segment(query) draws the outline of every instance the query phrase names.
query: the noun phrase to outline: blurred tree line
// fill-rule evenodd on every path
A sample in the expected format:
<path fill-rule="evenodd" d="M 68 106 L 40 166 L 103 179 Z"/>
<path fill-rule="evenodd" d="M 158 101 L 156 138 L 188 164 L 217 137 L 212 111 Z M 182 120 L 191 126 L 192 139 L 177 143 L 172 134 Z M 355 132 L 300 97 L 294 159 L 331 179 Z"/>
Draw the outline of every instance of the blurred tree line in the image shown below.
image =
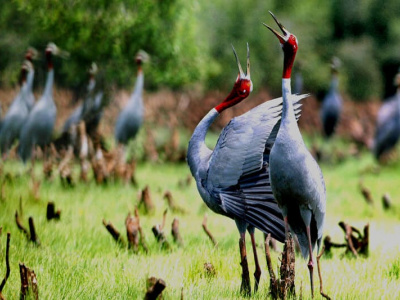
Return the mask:
<path fill-rule="evenodd" d="M 86 81 L 86 71 L 93 60 L 101 67 L 104 83 L 118 87 L 130 87 L 135 79 L 134 57 L 139 49 L 145 50 L 152 58 L 146 66 L 146 89 L 156 89 L 164 86 L 174 89 L 190 89 L 198 85 L 206 89 L 230 89 L 236 76 L 236 66 L 230 44 L 235 46 L 243 65 L 246 57 L 246 42 L 250 43 L 251 71 L 255 90 L 266 87 L 275 95 L 279 95 L 282 64 L 282 53 L 274 36 L 263 26 L 262 21 L 276 27 L 267 10 L 273 11 L 285 27 L 294 33 L 299 39 L 299 50 L 294 71 L 303 74 L 305 91 L 318 93 L 327 89 L 329 85 L 331 57 L 336 56 L 342 60 L 341 88 L 356 100 L 365 100 L 393 93 L 392 80 L 400 65 L 400 19 L 396 16 L 400 9 L 400 0 L 340 0 L 326 1 L 264 0 L 260 1 L 244 0 L 187 1 L 181 0 L 82 0 L 78 1 L 44 0 L 0 0 L 0 84 L 4 86 L 14 85 L 17 81 L 20 64 L 26 48 L 30 45 L 42 51 L 50 40 L 71 53 L 70 60 L 61 62 L 56 61 L 58 84 L 71 88 L 77 87 Z"/>

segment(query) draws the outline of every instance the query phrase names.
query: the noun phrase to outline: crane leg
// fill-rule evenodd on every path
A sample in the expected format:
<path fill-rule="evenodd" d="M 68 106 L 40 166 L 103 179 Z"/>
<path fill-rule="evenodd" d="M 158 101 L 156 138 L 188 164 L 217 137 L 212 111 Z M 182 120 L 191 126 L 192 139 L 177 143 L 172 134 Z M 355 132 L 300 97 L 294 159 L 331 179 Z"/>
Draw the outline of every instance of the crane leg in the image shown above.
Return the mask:
<path fill-rule="evenodd" d="M 311 287 L 311 293 L 312 299 L 314 295 L 314 291 L 313 272 L 314 264 L 313 260 L 312 247 L 311 240 L 310 227 L 308 226 L 306 228 L 307 230 L 307 234 L 309 246 L 309 260 L 307 265 L 309 270 Z"/>
<path fill-rule="evenodd" d="M 254 292 L 257 292 L 261 275 L 261 269 L 259 263 L 256 246 L 254 234 L 254 231 L 250 233 L 252 246 L 254 256 L 255 264 L 255 270 L 254 274 L 255 280 L 254 288 Z"/>
<path fill-rule="evenodd" d="M 241 257 L 242 274 L 242 278 L 241 289 L 240 288 L 241 293 L 245 295 L 246 296 L 250 296 L 251 294 L 250 278 L 249 273 L 247 258 L 245 240 L 245 231 L 244 233 L 240 233 L 239 245 Z"/>

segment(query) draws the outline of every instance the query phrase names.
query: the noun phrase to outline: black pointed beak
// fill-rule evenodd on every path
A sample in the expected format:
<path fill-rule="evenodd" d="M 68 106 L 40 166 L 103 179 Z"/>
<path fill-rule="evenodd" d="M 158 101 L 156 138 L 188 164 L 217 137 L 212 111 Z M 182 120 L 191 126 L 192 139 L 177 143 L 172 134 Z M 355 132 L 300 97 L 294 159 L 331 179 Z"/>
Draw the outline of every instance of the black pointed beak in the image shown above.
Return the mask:
<path fill-rule="evenodd" d="M 277 31 L 266 24 L 264 22 L 263 25 L 265 26 L 269 29 L 275 34 L 282 44 L 286 42 L 289 36 L 289 33 L 284 27 L 277 19 L 271 11 L 269 11 L 269 12 L 279 27 L 283 34 L 281 34 Z"/>

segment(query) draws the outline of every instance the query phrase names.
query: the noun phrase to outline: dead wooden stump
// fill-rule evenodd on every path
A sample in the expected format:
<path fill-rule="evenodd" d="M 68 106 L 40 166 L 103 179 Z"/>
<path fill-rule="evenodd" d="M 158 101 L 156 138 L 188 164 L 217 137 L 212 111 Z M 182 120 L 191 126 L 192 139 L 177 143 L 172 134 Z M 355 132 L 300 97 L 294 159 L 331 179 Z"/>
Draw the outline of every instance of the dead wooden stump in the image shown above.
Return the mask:
<path fill-rule="evenodd" d="M 59 210 L 55 211 L 55 206 L 54 202 L 48 202 L 47 206 L 46 217 L 48 221 L 53 220 L 51 219 L 59 220 L 60 218 L 61 210 Z"/>
<path fill-rule="evenodd" d="M 204 267 L 205 277 L 210 278 L 217 276 L 216 275 L 216 271 L 214 267 L 210 262 L 206 262 L 205 264 L 204 262 Z"/>
<path fill-rule="evenodd" d="M 266 257 L 268 269 L 270 276 L 270 294 L 273 299 L 285 299 L 291 295 L 295 296 L 295 250 L 294 241 L 290 233 L 289 233 L 286 238 L 283 252 L 282 253 L 280 271 L 280 279 L 277 279 L 273 270 L 270 256 L 269 241 L 271 237 L 269 233 L 265 242 L 265 247 Z"/>
<path fill-rule="evenodd" d="M 166 199 L 169 209 L 171 209 L 172 212 L 177 213 L 183 214 L 185 213 L 184 209 L 181 208 L 176 205 L 173 197 L 171 192 L 168 190 L 164 192 L 163 198 Z"/>
<path fill-rule="evenodd" d="M 7 235 L 6 252 L 5 262 L 6 260 L 6 272 L 5 276 L 0 285 L 0 299 L 4 299 L 4 297 L 2 294 L 3 289 L 10 275 L 10 267 L 9 258 L 10 240 L 10 234 L 8 231 Z M 3 228 L 0 228 L 0 236 L 1 234 L 1 229 Z"/>
<path fill-rule="evenodd" d="M 166 284 L 164 280 L 155 278 L 156 277 L 149 277 L 147 281 L 147 291 L 144 298 L 146 300 L 154 300 L 158 298 L 166 287 Z"/>
<path fill-rule="evenodd" d="M 384 210 L 388 210 L 392 208 L 392 202 L 389 194 L 387 193 L 385 193 L 382 197 L 382 203 Z"/>
<path fill-rule="evenodd" d="M 37 278 L 36 277 L 35 272 L 27 267 L 22 263 L 19 264 L 20 271 L 21 285 L 20 298 L 21 300 L 28 299 L 32 299 L 32 298 L 37 300 L 39 299 L 38 292 Z"/>
<path fill-rule="evenodd" d="M 138 207 L 144 206 L 144 210 L 146 214 L 150 213 L 154 211 L 154 205 L 151 198 L 150 193 L 150 189 L 148 185 L 147 184 L 143 190 L 142 190 L 140 199 L 139 200 Z"/>
<path fill-rule="evenodd" d="M 167 240 L 163 230 L 165 226 L 165 225 L 167 210 L 165 210 L 163 214 L 163 219 L 162 224 L 158 224 L 153 226 L 152 229 L 152 231 L 157 241 L 160 245 L 161 249 L 168 250 L 170 249 L 170 246 Z"/>
<path fill-rule="evenodd" d="M 140 245 L 141 245 L 146 253 L 148 252 L 148 248 L 145 241 L 142 228 L 140 224 L 140 220 L 138 210 L 139 209 L 135 208 L 134 214 L 133 218 L 130 213 L 128 215 L 126 219 L 126 224 L 128 243 L 128 247 L 134 251 L 134 252 L 138 252 L 139 246 Z"/>
<path fill-rule="evenodd" d="M 125 243 L 121 236 L 120 232 L 115 228 L 111 222 L 109 222 L 107 223 L 103 218 L 103 224 L 107 230 L 111 235 L 115 241 L 116 242 L 121 246 L 125 247 Z"/>
<path fill-rule="evenodd" d="M 74 158 L 73 147 L 72 145 L 69 145 L 66 153 L 64 157 L 60 163 L 58 168 L 60 176 L 61 183 L 62 183 L 64 187 L 70 187 L 74 186 L 74 185 L 71 166 L 73 158 Z"/>
<path fill-rule="evenodd" d="M 205 214 L 202 224 L 203 229 L 204 231 L 207 235 L 213 244 L 215 248 L 216 246 L 217 248 L 218 244 L 215 239 L 211 232 L 209 230 L 207 226 L 207 214 Z"/>
<path fill-rule="evenodd" d="M 172 223 L 171 229 L 171 233 L 173 237 L 174 242 L 178 244 L 178 246 L 182 247 L 183 245 L 183 240 L 179 232 L 179 222 L 178 218 L 174 218 L 173 222 Z"/>
<path fill-rule="evenodd" d="M 360 189 L 360 191 L 362 194 L 366 203 L 372 206 L 373 206 L 374 202 L 369 189 L 363 185 L 364 184 L 360 181 L 359 185 Z"/>

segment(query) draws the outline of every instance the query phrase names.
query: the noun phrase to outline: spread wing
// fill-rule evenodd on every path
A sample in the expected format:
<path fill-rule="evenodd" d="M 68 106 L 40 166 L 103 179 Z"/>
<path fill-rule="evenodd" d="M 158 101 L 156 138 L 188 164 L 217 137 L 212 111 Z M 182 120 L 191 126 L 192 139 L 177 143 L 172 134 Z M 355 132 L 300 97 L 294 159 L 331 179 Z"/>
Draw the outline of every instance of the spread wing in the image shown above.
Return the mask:
<path fill-rule="evenodd" d="M 264 153 L 268 154 L 275 140 L 279 127 L 279 123 L 282 111 L 282 97 L 265 102 L 244 114 L 231 120 L 228 125 L 224 128 L 219 138 L 211 157 L 207 177 L 207 187 L 209 190 L 229 187 L 238 184 L 240 178 L 261 170 L 265 158 Z M 292 95 L 292 99 L 297 118 L 299 118 L 301 110 L 301 100 L 309 95 Z"/>

